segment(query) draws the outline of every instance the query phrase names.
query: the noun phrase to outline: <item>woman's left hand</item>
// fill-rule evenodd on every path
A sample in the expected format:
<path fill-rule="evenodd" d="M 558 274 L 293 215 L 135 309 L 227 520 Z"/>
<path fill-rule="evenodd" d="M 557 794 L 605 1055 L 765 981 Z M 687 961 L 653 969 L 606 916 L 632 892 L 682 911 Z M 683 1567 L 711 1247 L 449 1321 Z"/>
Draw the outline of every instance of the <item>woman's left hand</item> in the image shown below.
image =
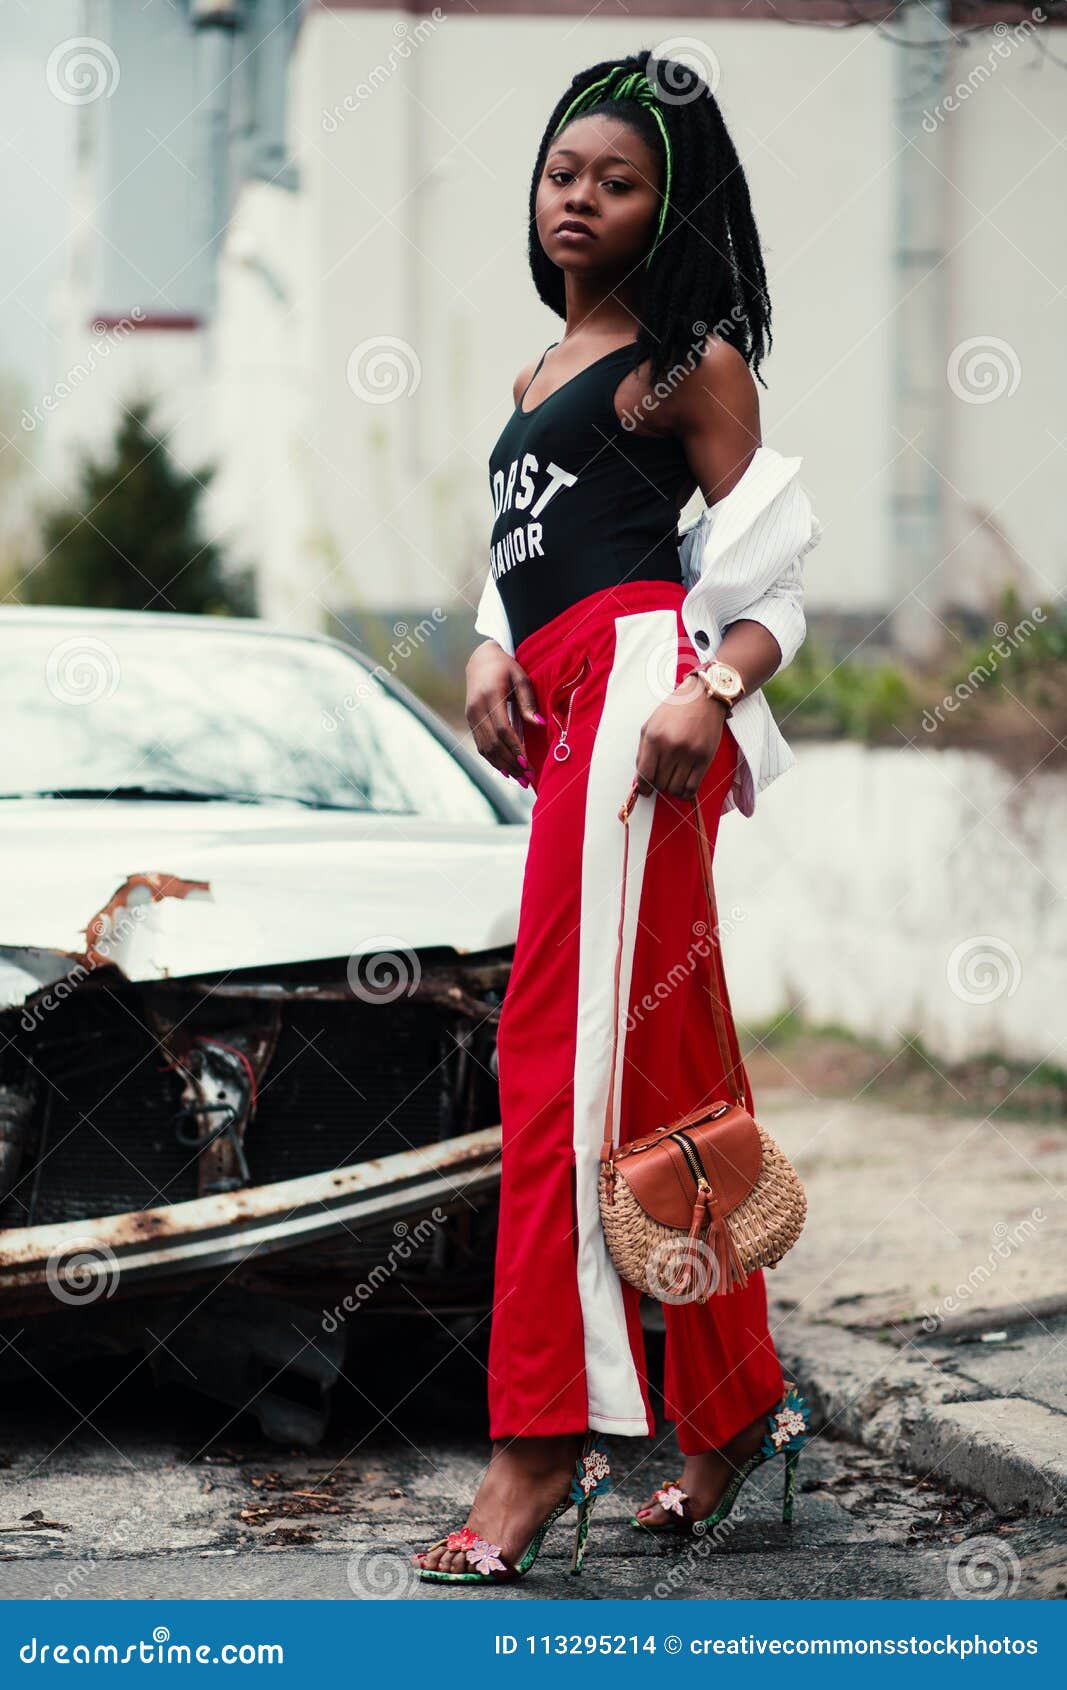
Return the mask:
<path fill-rule="evenodd" d="M 654 790 L 676 798 L 690 799 L 695 796 L 719 746 L 726 716 L 726 707 L 708 696 L 700 680 L 692 675 L 685 678 L 672 695 L 660 704 L 642 727 L 636 766 L 638 791 L 644 795 Z"/>

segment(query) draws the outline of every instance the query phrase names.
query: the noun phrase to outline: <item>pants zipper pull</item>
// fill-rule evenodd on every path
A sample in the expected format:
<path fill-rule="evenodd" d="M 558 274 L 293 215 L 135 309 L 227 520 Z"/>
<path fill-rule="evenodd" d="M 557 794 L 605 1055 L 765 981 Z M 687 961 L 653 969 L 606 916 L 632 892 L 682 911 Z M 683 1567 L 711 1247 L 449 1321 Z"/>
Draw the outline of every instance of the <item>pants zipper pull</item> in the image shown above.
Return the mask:
<path fill-rule="evenodd" d="M 574 683 L 570 688 L 565 721 L 561 722 L 554 709 L 551 713 L 560 730 L 559 735 L 553 749 L 553 757 L 560 763 L 570 758 L 571 750 L 567 738 L 575 694 L 585 677 L 587 670 L 587 660 L 582 666 Z"/>

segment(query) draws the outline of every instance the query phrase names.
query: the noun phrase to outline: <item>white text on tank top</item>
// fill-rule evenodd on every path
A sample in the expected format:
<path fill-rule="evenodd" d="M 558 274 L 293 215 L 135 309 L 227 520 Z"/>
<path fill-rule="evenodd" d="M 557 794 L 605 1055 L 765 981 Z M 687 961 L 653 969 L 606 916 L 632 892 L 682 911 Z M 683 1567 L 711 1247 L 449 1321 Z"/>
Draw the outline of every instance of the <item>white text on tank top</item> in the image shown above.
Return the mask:
<path fill-rule="evenodd" d="M 494 516 L 498 517 L 511 508 L 530 511 L 530 520 L 515 526 L 491 550 L 491 570 L 494 580 L 498 579 L 516 564 L 534 556 L 543 557 L 542 526 L 536 519 L 559 492 L 574 486 L 579 477 L 551 461 L 543 472 L 547 479 L 538 493 L 536 479 L 542 474 L 537 457 L 533 453 L 528 452 L 510 462 L 506 479 L 502 469 L 493 475 Z"/>

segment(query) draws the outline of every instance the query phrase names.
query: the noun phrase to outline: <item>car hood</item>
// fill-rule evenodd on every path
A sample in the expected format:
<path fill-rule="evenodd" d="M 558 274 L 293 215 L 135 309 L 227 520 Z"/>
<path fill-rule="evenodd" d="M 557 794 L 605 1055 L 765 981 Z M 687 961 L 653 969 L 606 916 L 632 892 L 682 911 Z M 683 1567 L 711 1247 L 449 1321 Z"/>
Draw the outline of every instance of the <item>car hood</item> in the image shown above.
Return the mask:
<path fill-rule="evenodd" d="M 17 1004 L 38 987 L 107 963 L 132 980 L 152 980 L 399 950 L 445 947 L 468 954 L 514 943 L 529 827 L 524 824 L 450 824 L 425 818 L 222 803 L 45 801 L 4 802 L 0 816 L 0 1003 Z"/>

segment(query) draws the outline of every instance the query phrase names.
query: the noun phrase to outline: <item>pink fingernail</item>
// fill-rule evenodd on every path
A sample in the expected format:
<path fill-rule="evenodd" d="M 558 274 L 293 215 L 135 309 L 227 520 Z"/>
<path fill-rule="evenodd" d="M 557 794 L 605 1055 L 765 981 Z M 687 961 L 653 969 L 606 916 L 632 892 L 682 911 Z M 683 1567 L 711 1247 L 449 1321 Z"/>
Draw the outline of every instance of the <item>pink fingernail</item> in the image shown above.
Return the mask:
<path fill-rule="evenodd" d="M 533 719 L 541 725 L 545 725 L 545 718 L 541 715 L 539 713 L 535 713 Z"/>

